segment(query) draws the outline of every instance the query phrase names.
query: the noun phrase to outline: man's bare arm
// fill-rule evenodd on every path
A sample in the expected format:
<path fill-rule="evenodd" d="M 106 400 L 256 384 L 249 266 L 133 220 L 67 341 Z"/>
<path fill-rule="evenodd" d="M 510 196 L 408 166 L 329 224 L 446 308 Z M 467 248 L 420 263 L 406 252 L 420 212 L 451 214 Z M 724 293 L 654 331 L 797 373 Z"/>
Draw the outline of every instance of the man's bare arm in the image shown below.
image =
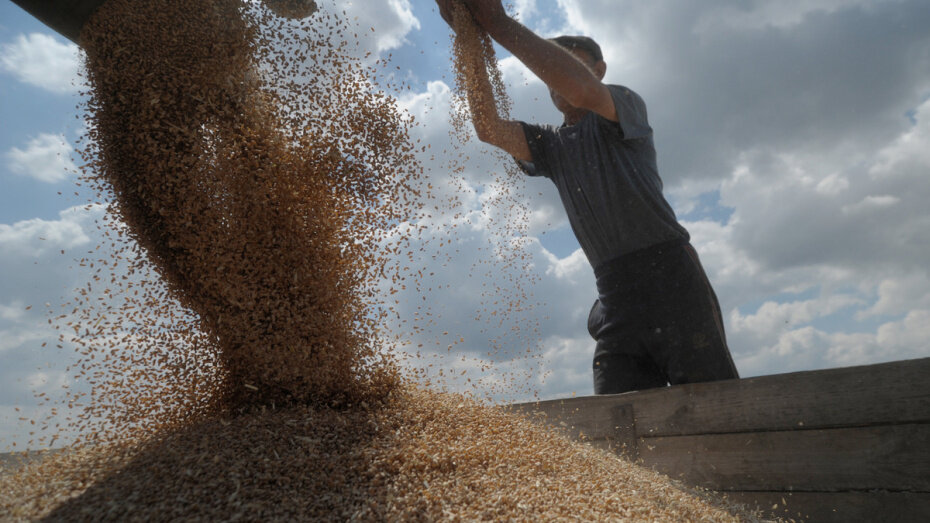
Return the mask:
<path fill-rule="evenodd" d="M 532 161 L 532 157 L 523 130 L 523 126 L 520 122 L 501 118 L 497 111 L 491 83 L 484 62 L 480 56 L 467 56 L 461 58 L 468 61 L 465 67 L 467 76 L 473 84 L 471 89 L 466 89 L 466 95 L 477 137 L 482 141 L 498 147 L 519 160 Z M 452 25 L 452 8 L 448 1 L 437 2 L 440 6 L 442 16 Z M 463 16 L 472 16 L 466 11 Z"/>
<path fill-rule="evenodd" d="M 478 139 L 484 142 L 500 148 L 519 160 L 532 161 L 531 155 L 521 122 L 501 118 L 497 110 L 489 77 L 486 69 L 480 57 L 469 57 L 477 62 L 468 69 L 474 84 L 474 89 L 467 89 L 467 96 L 473 122 Z"/>
<path fill-rule="evenodd" d="M 614 103 L 610 92 L 595 73 L 568 51 L 555 43 L 540 37 L 506 14 L 499 0 L 464 0 L 478 21 L 498 43 L 508 50 L 548 86 L 560 95 L 573 106 L 592 111 L 612 121 L 618 120 Z"/>

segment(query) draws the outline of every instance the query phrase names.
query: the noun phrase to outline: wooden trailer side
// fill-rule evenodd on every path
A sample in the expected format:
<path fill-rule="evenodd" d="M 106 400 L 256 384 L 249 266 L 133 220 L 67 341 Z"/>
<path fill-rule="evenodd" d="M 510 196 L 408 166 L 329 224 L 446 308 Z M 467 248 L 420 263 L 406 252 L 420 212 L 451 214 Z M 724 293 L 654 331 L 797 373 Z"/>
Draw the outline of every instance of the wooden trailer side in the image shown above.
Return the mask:
<path fill-rule="evenodd" d="M 685 385 L 613 395 L 584 397 L 514 405 L 515 409 L 592 444 L 617 452 L 685 483 L 724 492 L 734 500 L 759 507 L 776 515 L 811 521 L 930 521 L 930 358 L 864 366 L 803 372 L 728 381 Z"/>

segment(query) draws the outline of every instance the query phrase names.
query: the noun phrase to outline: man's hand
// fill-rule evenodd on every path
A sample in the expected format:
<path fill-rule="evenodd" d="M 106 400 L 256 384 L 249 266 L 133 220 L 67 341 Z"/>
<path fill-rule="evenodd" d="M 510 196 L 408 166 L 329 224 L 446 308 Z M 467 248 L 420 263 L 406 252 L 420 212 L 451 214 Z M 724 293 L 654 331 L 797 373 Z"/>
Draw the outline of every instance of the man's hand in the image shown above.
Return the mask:
<path fill-rule="evenodd" d="M 506 12 L 503 7 L 501 0 L 458 0 L 463 2 L 473 15 L 478 23 L 480 25 L 487 30 L 495 24 L 508 17 Z"/>
<path fill-rule="evenodd" d="M 445 4 L 448 16 L 447 20 L 451 20 L 453 2 L 459 1 L 469 9 L 476 21 L 496 42 L 509 51 L 547 85 L 550 90 L 558 94 L 572 107 L 591 111 L 613 122 L 617 121 L 616 109 L 610 90 L 601 82 L 607 65 L 602 62 L 590 65 L 556 43 L 542 38 L 506 14 L 500 0 L 436 0 L 440 5 Z"/>
<path fill-rule="evenodd" d="M 502 5 L 501 0 L 436 0 L 440 15 L 453 28 L 452 4 L 456 2 L 463 4 L 471 12 L 478 24 L 486 29 L 490 27 L 508 16 Z"/>
<path fill-rule="evenodd" d="M 465 89 L 469 107 L 473 115 L 473 123 L 479 140 L 497 146 L 519 160 L 532 161 L 532 157 L 521 122 L 501 119 L 494 104 L 494 97 L 486 68 L 482 65 L 473 69 L 471 79 L 473 88 Z M 453 9 L 459 7 L 454 3 L 459 2 L 467 8 L 476 5 L 485 20 L 490 20 L 504 12 L 499 0 L 479 0 L 475 1 L 455 0 L 436 0 L 440 14 L 447 23 L 453 27 Z M 471 57 L 471 59 L 480 59 L 480 57 Z"/>

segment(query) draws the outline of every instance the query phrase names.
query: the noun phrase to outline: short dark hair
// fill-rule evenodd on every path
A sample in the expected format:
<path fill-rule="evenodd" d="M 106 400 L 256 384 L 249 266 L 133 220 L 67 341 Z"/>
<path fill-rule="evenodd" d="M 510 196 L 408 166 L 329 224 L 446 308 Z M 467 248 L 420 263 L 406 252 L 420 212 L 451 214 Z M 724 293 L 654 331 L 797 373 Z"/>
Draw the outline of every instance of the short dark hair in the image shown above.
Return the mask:
<path fill-rule="evenodd" d="M 603 55 L 600 47 L 591 37 L 584 36 L 563 35 L 549 39 L 555 43 L 569 50 L 581 49 L 587 52 L 596 62 L 603 61 Z"/>

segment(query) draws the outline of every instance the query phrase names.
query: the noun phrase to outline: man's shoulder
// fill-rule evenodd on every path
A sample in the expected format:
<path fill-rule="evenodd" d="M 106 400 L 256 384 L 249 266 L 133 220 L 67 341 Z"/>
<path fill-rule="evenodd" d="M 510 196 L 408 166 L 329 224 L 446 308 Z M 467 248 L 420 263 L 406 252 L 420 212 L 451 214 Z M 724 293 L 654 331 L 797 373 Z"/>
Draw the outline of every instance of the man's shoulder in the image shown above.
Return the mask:
<path fill-rule="evenodd" d="M 527 139 L 539 139 L 546 135 L 550 135 L 557 134 L 562 127 L 549 124 L 534 122 L 517 121 L 522 127 L 526 135 Z"/>
<path fill-rule="evenodd" d="M 618 84 L 604 84 L 611 92 L 615 98 L 618 96 L 629 98 L 639 104 L 646 105 L 640 94 L 632 89 L 626 86 Z"/>
<path fill-rule="evenodd" d="M 639 94 L 628 87 L 622 85 L 608 84 L 607 86 L 613 96 L 619 126 L 625 139 L 643 138 L 651 135 L 652 131 L 648 121 L 648 113 L 645 101 Z"/>

